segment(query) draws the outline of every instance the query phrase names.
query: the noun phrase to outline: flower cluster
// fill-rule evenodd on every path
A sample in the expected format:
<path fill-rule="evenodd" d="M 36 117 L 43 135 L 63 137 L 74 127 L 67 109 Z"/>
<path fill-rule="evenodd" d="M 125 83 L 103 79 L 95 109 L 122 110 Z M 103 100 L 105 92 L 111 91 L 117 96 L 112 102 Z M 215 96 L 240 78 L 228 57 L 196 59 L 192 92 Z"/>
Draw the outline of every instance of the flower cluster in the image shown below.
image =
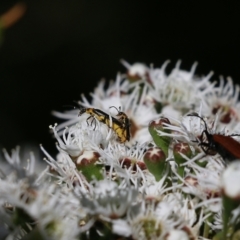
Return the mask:
<path fill-rule="evenodd" d="M 8 163 L 2 167 L 0 178 L 0 225 L 1 239 L 21 239 L 39 237 L 43 239 L 161 239 L 165 240 L 224 239 L 237 239 L 240 233 L 240 160 L 240 145 L 237 140 L 240 121 L 239 87 L 234 85 L 231 79 L 225 81 L 222 77 L 219 83 L 210 81 L 212 73 L 202 77 L 195 75 L 196 63 L 190 71 L 181 70 L 179 61 L 170 74 L 166 73 L 167 62 L 159 69 L 139 63 L 131 65 L 122 59 L 122 62 L 127 70 L 125 74 L 118 74 L 116 80 L 107 85 L 102 80 L 91 95 L 91 102 L 83 94 L 78 103 L 78 108 L 61 113 L 53 112 L 55 116 L 66 121 L 50 127 L 57 141 L 57 148 L 59 152 L 56 157 L 52 157 L 43 146 L 39 146 L 44 154 L 47 167 L 40 172 L 35 169 L 35 157 L 30 153 L 30 160 L 25 164 L 20 160 L 18 147 L 10 156 L 4 149 L 4 156 Z"/>

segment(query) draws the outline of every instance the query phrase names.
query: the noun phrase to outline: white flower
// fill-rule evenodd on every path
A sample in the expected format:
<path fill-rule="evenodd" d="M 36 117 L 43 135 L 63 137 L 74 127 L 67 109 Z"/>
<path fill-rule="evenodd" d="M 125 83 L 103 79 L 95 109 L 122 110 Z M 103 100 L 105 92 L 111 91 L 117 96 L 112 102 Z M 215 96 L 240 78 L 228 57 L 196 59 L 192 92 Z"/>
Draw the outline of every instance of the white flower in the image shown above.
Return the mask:
<path fill-rule="evenodd" d="M 121 107 L 121 111 L 125 112 L 128 116 L 130 120 L 131 124 L 130 130 L 131 136 L 130 141 L 134 144 L 136 140 L 141 143 L 152 140 L 147 128 L 149 122 L 159 116 L 156 111 L 154 107 L 154 102 L 150 103 L 148 100 L 148 91 L 145 85 L 142 90 L 140 85 L 142 81 L 130 84 L 129 81 L 124 78 L 124 75 L 119 74 L 117 78 L 115 83 L 110 85 L 107 90 L 104 90 L 103 82 L 101 82 L 92 95 L 92 103 L 89 103 L 83 95 L 82 100 L 78 102 L 82 107 L 90 108 L 88 107 L 99 109 L 107 114 L 111 115 L 116 118 L 118 111 L 109 108 L 113 106 L 117 108 Z M 54 112 L 54 115 L 61 118 L 70 119 L 64 123 L 59 125 L 58 128 L 61 135 L 63 127 L 69 126 L 75 123 L 80 122 L 84 122 L 86 119 L 86 115 L 76 118 L 77 112 L 76 110 L 65 113 L 60 113 Z M 75 113 L 76 115 L 72 114 Z"/>
<path fill-rule="evenodd" d="M 194 64 L 190 72 L 180 70 L 180 60 L 176 65 L 176 66 L 169 75 L 166 74 L 165 69 L 168 62 L 163 65 L 161 69 L 150 69 L 150 78 L 153 86 L 153 90 L 151 92 L 152 97 L 163 106 L 171 105 L 176 111 L 183 113 L 190 109 L 196 109 L 204 98 L 207 93 L 212 91 L 214 85 L 209 82 L 212 73 L 205 77 L 201 78 L 194 76 L 195 69 L 197 64 Z"/>
<path fill-rule="evenodd" d="M 78 103 L 80 108 L 62 113 L 54 112 L 54 115 L 65 120 L 65 122 L 51 126 L 57 145 L 58 154 L 54 158 L 40 145 L 48 165 L 40 174 L 36 170 L 36 162 L 32 152 L 28 161 L 24 163 L 20 160 L 18 148 L 9 155 L 5 149 L 3 154 L 9 165 L 3 167 L 0 173 L 0 228 L 5 230 L 6 239 L 25 238 L 31 231 L 46 239 L 71 239 L 88 238 L 93 233 L 102 237 L 119 238 L 168 240 L 181 239 L 203 239 L 213 237 L 225 227 L 225 198 L 234 203 L 239 203 L 240 190 L 238 182 L 240 165 L 238 161 L 232 163 L 228 166 L 214 140 L 216 134 L 229 135 L 238 133 L 239 123 L 239 89 L 229 78 L 227 83 L 221 78 L 219 87 L 210 82 L 211 73 L 203 78 L 195 75 L 196 64 L 193 65 L 190 71 L 181 70 L 179 61 L 169 75 L 166 71 L 167 61 L 160 69 L 140 63 L 130 64 L 123 60 L 123 64 L 127 69 L 125 74 L 118 74 L 115 81 L 106 86 L 104 82 L 100 82 L 92 94 L 90 102 L 83 94 Z M 151 148 L 161 152 L 158 148 L 164 148 L 164 153 L 168 158 L 155 166 L 156 161 L 148 161 L 146 152 Z M 228 223 L 232 225 L 230 231 L 234 231 L 234 223 L 238 224 L 240 209 L 234 205 Z M 123 141 L 129 138 L 128 132 L 123 130 L 130 130 L 130 141 Z M 153 139 L 149 132 L 150 128 Z"/>
<path fill-rule="evenodd" d="M 110 135 L 106 126 L 98 124 L 98 127 L 94 130 L 90 128 L 85 125 L 85 122 L 81 122 L 83 123 L 80 123 L 65 129 L 62 134 L 62 138 L 58 133 L 56 129 L 57 125 L 51 127 L 57 140 L 58 140 L 59 148 L 63 150 L 68 153 L 71 157 L 77 157 L 85 150 L 90 150 L 96 146 L 102 146 L 102 147 L 106 146 L 112 135 Z"/>
<path fill-rule="evenodd" d="M 40 146 L 47 158 L 45 160 L 48 164 L 49 165 L 42 176 L 39 179 L 39 181 L 43 181 L 40 179 L 49 176 L 54 177 L 55 180 L 56 178 L 56 183 L 62 186 L 63 188 L 66 187 L 66 191 L 68 191 L 72 189 L 76 184 L 82 186 L 84 190 L 85 188 L 85 178 L 81 173 L 77 171 L 76 166 L 76 165 L 73 161 L 73 160 L 69 155 L 64 152 L 60 152 L 57 156 L 57 161 L 50 156 L 45 149 L 41 146 Z"/>
<path fill-rule="evenodd" d="M 187 233 L 181 230 L 171 230 L 164 239 L 167 240 L 189 240 L 190 238 L 187 234 Z"/>
<path fill-rule="evenodd" d="M 153 202 L 143 203 L 142 206 L 141 213 L 131 219 L 130 217 L 128 220 L 132 229 L 132 234 L 133 238 L 138 239 L 163 239 L 163 237 L 167 235 L 167 233 L 174 229 L 181 229 L 184 225 L 184 219 L 181 219 L 181 215 L 179 213 L 175 213 L 172 209 L 171 205 L 167 201 L 163 201 L 158 203 L 154 201 Z"/>
<path fill-rule="evenodd" d="M 78 233 L 78 229 L 77 222 L 79 218 L 83 216 L 79 210 L 79 203 L 73 194 L 72 195 L 69 191 L 67 195 L 60 190 L 56 189 L 56 185 L 45 184 L 42 188 L 38 193 L 37 198 L 28 205 L 25 210 L 33 217 L 39 221 L 39 226 L 43 234 L 46 238 L 63 239 L 75 239 Z"/>
<path fill-rule="evenodd" d="M 135 204 L 137 195 L 137 190 L 132 187 L 128 185 L 122 184 L 118 186 L 115 182 L 107 180 L 97 181 L 94 185 L 89 185 L 89 192 L 83 192 L 79 189 L 81 205 L 90 216 L 95 216 L 99 215 L 99 217 L 103 216 L 110 220 L 111 219 L 115 219 L 119 218 L 124 215 L 131 206 Z"/>
<path fill-rule="evenodd" d="M 25 175 L 19 175 L 18 171 L 14 171 L 1 179 L 0 180 L 0 204 L 8 214 L 4 214 L 6 219 L 11 220 L 7 217 L 10 213 L 15 215 L 15 221 L 20 222 L 22 221 L 23 226 L 30 231 L 35 227 L 37 220 L 38 224 L 38 230 L 44 238 L 63 239 L 75 239 L 78 233 L 78 227 L 76 223 L 79 218 L 84 216 L 84 213 L 78 211 L 79 207 L 79 203 L 75 196 L 68 191 L 67 195 L 63 188 L 58 188 L 56 184 L 45 181 L 38 182 L 34 177 L 35 170 L 33 166 L 28 166 L 25 170 Z M 6 159 L 17 168 L 21 166 L 21 161 L 19 155 L 19 149 L 13 152 L 11 157 L 5 152 Z M 24 236 L 28 233 L 19 225 L 15 225 L 13 221 L 12 227 L 15 231 L 14 235 Z M 10 232 L 9 237 L 12 235 Z M 25 219 L 25 224 L 23 219 Z"/>
<path fill-rule="evenodd" d="M 130 221 L 130 225 L 132 230 L 132 238 L 141 240 L 148 239 L 162 239 L 162 237 L 166 234 L 167 230 L 170 226 L 164 224 L 164 220 L 163 222 L 160 217 L 156 216 L 153 211 L 144 211 L 136 217 Z"/>
<path fill-rule="evenodd" d="M 193 227 L 197 219 L 196 212 L 194 208 L 194 202 L 189 198 L 184 198 L 182 194 L 180 193 L 175 193 L 171 194 L 168 194 L 162 199 L 167 202 L 172 210 L 175 214 L 179 214 L 182 218 L 183 222 L 190 227 Z"/>
<path fill-rule="evenodd" d="M 37 161 L 35 155 L 32 151 L 28 152 L 25 151 L 20 153 L 20 148 L 18 145 L 16 148 L 11 150 L 11 155 L 8 153 L 6 149 L 3 149 L 3 153 L 4 157 L 8 164 L 3 164 L 6 162 L 1 162 L 1 166 L 0 168 L 4 174 L 6 174 L 10 173 L 14 170 L 16 170 L 19 178 L 29 177 L 33 177 L 34 178 L 35 173 L 40 173 L 44 168 L 45 167 L 42 163 L 41 161 Z"/>
<path fill-rule="evenodd" d="M 185 177 L 184 181 L 185 185 L 182 188 L 183 192 L 192 194 L 196 196 L 202 200 L 196 208 L 199 207 L 204 206 L 214 213 L 221 211 L 221 202 L 220 195 L 221 197 L 220 180 L 221 174 L 224 168 L 224 167 L 221 161 L 217 161 L 211 158 L 208 158 L 208 161 L 205 167 L 201 167 L 197 164 L 195 162 L 191 163 L 191 170 L 195 173 L 189 174 Z"/>
<path fill-rule="evenodd" d="M 128 237 L 132 234 L 131 227 L 130 227 L 128 222 L 125 220 L 119 219 L 115 219 L 117 220 L 113 220 L 112 223 L 113 224 L 112 229 L 113 233 L 117 234 L 121 236 Z"/>
<path fill-rule="evenodd" d="M 239 199 L 240 197 L 240 184 L 238 184 L 240 180 L 240 164 L 239 160 L 232 162 L 223 173 L 221 181 L 222 189 L 225 195 L 232 199 Z"/>
<path fill-rule="evenodd" d="M 239 86 L 234 84 L 231 78 L 227 78 L 227 81 L 224 81 L 223 77 L 220 77 L 220 81 L 219 86 L 215 88 L 212 92 L 209 92 L 206 98 L 206 101 L 207 105 L 205 109 L 205 114 L 209 115 L 210 116 L 217 114 L 219 115 L 220 122 L 224 125 L 229 124 L 234 125 L 234 123 L 239 122 L 240 116 L 239 111 L 240 111 L 239 94 L 240 89 Z"/>
<path fill-rule="evenodd" d="M 109 144 L 108 148 L 102 149 L 98 151 L 100 155 L 99 162 L 107 166 L 111 166 L 107 176 L 118 178 L 118 177 L 127 179 L 127 180 L 131 181 L 134 186 L 138 186 L 139 179 L 142 179 L 143 182 L 146 182 L 146 174 L 149 175 L 147 169 L 146 171 L 146 166 L 143 160 L 144 153 L 147 148 L 147 144 L 142 144 L 136 143 L 131 149 L 123 145 L 115 143 L 116 144 Z"/>

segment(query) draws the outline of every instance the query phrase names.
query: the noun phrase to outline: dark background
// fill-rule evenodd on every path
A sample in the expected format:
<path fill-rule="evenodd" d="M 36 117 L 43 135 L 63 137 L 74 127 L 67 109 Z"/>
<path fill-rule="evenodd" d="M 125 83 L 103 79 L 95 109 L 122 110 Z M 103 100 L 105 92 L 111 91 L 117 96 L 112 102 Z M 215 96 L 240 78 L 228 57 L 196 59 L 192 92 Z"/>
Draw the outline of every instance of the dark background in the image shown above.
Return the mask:
<path fill-rule="evenodd" d="M 130 63 L 142 62 L 160 67 L 167 58 L 171 60 L 169 70 L 174 66 L 177 60 L 182 59 L 182 68 L 189 70 L 195 61 L 199 62 L 197 74 L 207 75 L 213 69 L 215 73 L 213 79 L 218 79 L 219 75 L 231 76 L 236 83 L 240 80 L 239 66 L 240 62 L 240 40 L 239 36 L 240 10 L 238 2 L 224 1 L 210 1 L 208 5 L 196 1 L 124 0 L 26 0 L 27 10 L 23 18 L 13 26 L 6 30 L 4 40 L 0 48 L 0 147 L 5 147 L 9 150 L 17 145 L 36 144 L 42 143 L 49 152 L 55 152 L 55 141 L 50 135 L 48 126 L 60 120 L 51 116 L 51 110 L 64 111 L 63 105 L 72 104 L 73 100 L 79 99 L 81 93 L 88 93 L 93 90 L 99 80 L 104 77 L 108 80 L 115 78 L 117 72 L 126 70 L 119 62 L 122 57 Z M 16 1 L 0 1 L 0 14 L 10 8 Z"/>

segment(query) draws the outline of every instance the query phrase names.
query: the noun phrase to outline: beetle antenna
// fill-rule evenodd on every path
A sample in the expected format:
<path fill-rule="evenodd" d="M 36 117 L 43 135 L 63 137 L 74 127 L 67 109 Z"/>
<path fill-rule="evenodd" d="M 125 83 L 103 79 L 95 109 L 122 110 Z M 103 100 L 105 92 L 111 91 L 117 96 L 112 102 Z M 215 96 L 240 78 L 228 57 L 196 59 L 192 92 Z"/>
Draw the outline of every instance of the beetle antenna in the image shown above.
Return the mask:
<path fill-rule="evenodd" d="M 115 108 L 118 112 L 118 114 L 121 110 L 121 109 L 120 105 L 118 110 L 115 106 L 112 106 L 108 108 Z"/>
<path fill-rule="evenodd" d="M 206 122 L 203 118 L 204 117 L 199 116 L 198 114 L 194 112 L 194 113 L 189 114 L 186 116 L 192 116 L 200 118 L 204 123 L 205 129 L 205 130 L 209 130 L 208 129 Z"/>
<path fill-rule="evenodd" d="M 240 134 L 230 134 L 232 135 L 227 135 L 230 136 L 240 136 Z"/>

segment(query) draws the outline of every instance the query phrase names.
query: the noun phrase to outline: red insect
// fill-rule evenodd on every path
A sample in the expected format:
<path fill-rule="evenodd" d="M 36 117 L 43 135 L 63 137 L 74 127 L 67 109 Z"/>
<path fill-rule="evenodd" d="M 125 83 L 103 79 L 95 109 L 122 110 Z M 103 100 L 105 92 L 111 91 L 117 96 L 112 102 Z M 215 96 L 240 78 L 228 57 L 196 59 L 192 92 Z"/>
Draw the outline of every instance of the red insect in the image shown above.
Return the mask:
<path fill-rule="evenodd" d="M 231 137 L 236 136 L 240 136 L 240 134 L 225 135 L 219 134 L 213 134 L 209 133 L 205 120 L 196 113 L 191 113 L 193 114 L 189 114 L 186 116 L 192 116 L 200 118 L 204 123 L 205 129 L 201 134 L 199 138 L 200 141 L 199 146 L 202 146 L 201 147 L 205 154 L 210 155 L 220 154 L 224 160 L 228 160 L 230 161 L 236 159 L 240 159 L 240 143 L 233 138 Z M 199 141 L 193 141 L 195 142 L 199 142 Z"/>

